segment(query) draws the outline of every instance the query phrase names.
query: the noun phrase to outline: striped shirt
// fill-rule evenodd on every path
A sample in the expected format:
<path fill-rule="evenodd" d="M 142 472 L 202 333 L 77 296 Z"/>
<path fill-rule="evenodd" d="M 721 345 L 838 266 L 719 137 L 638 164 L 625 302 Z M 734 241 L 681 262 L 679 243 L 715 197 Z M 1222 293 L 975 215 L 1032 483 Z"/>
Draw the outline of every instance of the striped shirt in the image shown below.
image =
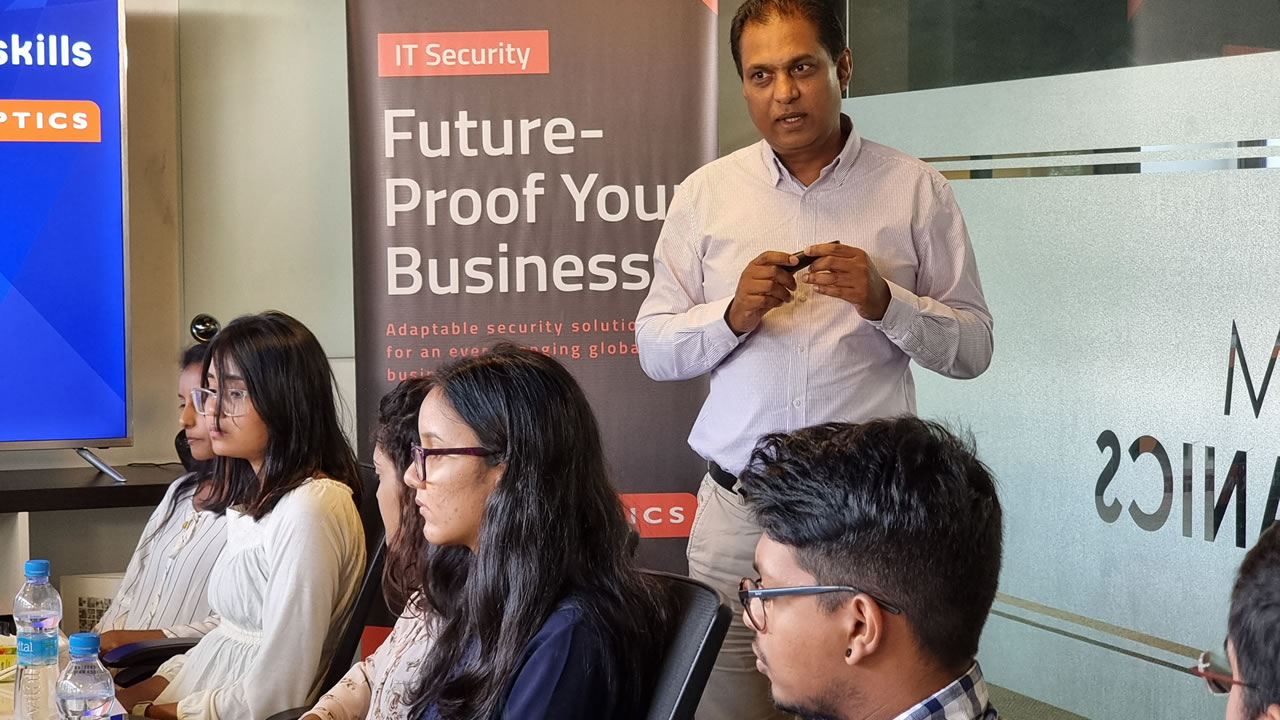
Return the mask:
<path fill-rule="evenodd" d="M 809 187 L 794 179 L 764 140 L 695 170 L 674 195 L 655 249 L 653 283 L 638 313 L 636 334 L 642 368 L 654 380 L 682 380 L 710 373 L 710 390 L 688 440 L 694 451 L 735 475 L 744 467 L 759 436 L 830 421 L 852 422 L 916 412 L 910 362 L 953 378 L 974 378 L 988 367 L 993 349 L 992 318 L 985 300 L 965 223 L 947 181 L 927 164 L 898 151 L 860 138 L 847 115 L 841 118 L 849 137 L 839 154 Z M 892 298 L 881 321 L 867 321 L 845 300 L 813 293 L 811 285 L 800 283 L 790 302 L 767 313 L 756 330 L 737 337 L 724 319 L 743 269 L 764 250 L 791 252 L 833 241 L 864 249 L 888 284 Z"/>
<path fill-rule="evenodd" d="M 171 484 L 162 501 L 151 515 L 129 564 L 117 595 L 94 631 L 160 629 L 169 637 L 202 637 L 219 624 L 217 618 L 210 615 L 207 587 L 210 573 L 226 542 L 225 516 L 194 509 L 192 490 L 174 500 L 176 489 L 191 475 L 184 475 Z"/>
<path fill-rule="evenodd" d="M 970 670 L 938 692 L 894 719 L 897 720 L 999 720 L 999 715 L 989 702 L 987 688 L 979 664 L 975 661 Z"/>

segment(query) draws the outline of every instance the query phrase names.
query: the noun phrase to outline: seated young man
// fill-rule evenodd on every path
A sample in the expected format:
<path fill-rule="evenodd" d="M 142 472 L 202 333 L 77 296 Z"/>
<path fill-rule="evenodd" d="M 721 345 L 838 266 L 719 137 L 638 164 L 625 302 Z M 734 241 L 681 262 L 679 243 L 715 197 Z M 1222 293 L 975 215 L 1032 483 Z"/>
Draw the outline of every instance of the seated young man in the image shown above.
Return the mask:
<path fill-rule="evenodd" d="M 1225 718 L 1229 720 L 1280 720 L 1280 533 L 1273 524 L 1260 537 L 1243 561 L 1232 593 L 1225 647 L 1230 675 L 1215 673 L 1210 652 L 1204 653 L 1195 672 L 1205 678 L 1214 694 L 1229 694 Z"/>
<path fill-rule="evenodd" d="M 743 621 L 754 630 L 757 668 L 770 679 L 772 699 L 779 709 L 805 717 L 838 720 L 995 720 L 976 656 L 980 635 L 996 593 L 1002 553 L 1002 513 L 992 476 L 966 444 L 935 423 L 904 417 L 857 424 L 831 423 L 762 438 L 741 478 L 743 496 L 764 530 L 754 556 L 759 578 L 742 580 Z"/>

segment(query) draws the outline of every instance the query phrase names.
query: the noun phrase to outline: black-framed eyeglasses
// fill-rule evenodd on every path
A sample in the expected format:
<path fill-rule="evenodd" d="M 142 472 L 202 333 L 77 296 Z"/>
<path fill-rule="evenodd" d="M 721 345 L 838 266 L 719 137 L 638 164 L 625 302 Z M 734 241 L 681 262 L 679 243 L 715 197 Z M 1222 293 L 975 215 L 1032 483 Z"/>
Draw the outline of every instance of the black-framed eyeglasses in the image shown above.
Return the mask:
<path fill-rule="evenodd" d="M 436 456 L 459 455 L 485 457 L 493 456 L 497 452 L 481 447 L 431 448 L 425 448 L 415 442 L 411 447 L 411 456 L 417 468 L 420 478 L 426 478 L 426 459 L 430 456 Z"/>
<path fill-rule="evenodd" d="M 847 592 L 866 595 L 887 612 L 894 614 L 901 614 L 901 609 L 865 591 L 852 586 L 830 586 L 824 585 L 766 588 L 760 587 L 760 580 L 743 577 L 740 581 L 738 595 L 753 629 L 762 633 L 766 631 L 767 623 L 765 600 L 777 597 L 813 595 L 837 592 Z"/>

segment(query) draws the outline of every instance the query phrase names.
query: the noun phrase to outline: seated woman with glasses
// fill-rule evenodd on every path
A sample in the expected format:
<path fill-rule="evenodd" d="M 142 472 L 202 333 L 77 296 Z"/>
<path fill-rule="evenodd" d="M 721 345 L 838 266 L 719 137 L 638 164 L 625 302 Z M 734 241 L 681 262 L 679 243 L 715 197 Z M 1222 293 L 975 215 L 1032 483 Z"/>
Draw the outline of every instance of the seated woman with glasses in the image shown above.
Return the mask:
<path fill-rule="evenodd" d="M 200 388 L 207 345 L 197 343 L 183 353 L 177 391 L 180 424 L 197 467 L 174 481 L 149 519 L 126 570 L 116 596 L 93 630 L 101 634 L 101 650 L 105 652 L 126 643 L 169 637 L 202 637 L 217 626 L 217 618 L 210 615 L 207 594 L 209 575 L 224 546 L 226 538 L 224 516 L 205 508 L 213 488 L 208 469 L 214 456 L 206 423 L 190 401 L 192 388 Z"/>
<path fill-rule="evenodd" d="M 423 520 L 414 504 L 412 491 L 403 480 L 411 461 L 411 447 L 416 441 L 419 409 L 432 383 L 427 377 L 405 380 L 380 400 L 378 426 L 374 435 L 374 464 L 379 480 L 377 494 L 379 509 L 386 530 L 387 560 L 383 571 L 382 588 L 387 607 L 400 616 L 389 636 L 371 657 L 353 667 L 306 715 L 303 720 L 390 720 L 410 717 L 410 690 L 415 686 L 422 658 L 430 646 L 434 625 L 428 622 L 424 599 L 420 593 L 421 565 L 426 559 L 427 545 L 423 532 Z"/>
<path fill-rule="evenodd" d="M 435 550 L 428 557 L 422 581 L 427 610 L 437 616 L 440 628 L 420 670 L 410 716 L 415 719 L 601 720 L 639 718 L 645 714 L 666 640 L 671 612 L 660 588 L 636 568 L 630 550 L 630 527 L 607 471 L 596 419 L 580 387 L 566 369 L 550 357 L 504 343 L 481 355 L 439 369 L 418 417 L 419 446 L 406 477 L 424 524 L 424 534 Z"/>
<path fill-rule="evenodd" d="M 332 374 L 325 353 L 311 331 L 287 314 L 270 312 L 239 318 L 228 325 L 210 342 L 204 388 L 195 391 L 197 409 L 206 416 L 214 454 L 214 488 L 206 506 L 227 516 L 227 547 L 211 572 L 209 601 L 222 622 L 190 651 L 163 664 L 154 678 L 116 692 L 118 699 L 135 713 L 157 718 L 263 720 L 273 713 L 303 705 L 316 696 L 361 582 L 364 568 L 364 533 L 357 510 L 359 479 L 357 463 L 338 422 Z"/>

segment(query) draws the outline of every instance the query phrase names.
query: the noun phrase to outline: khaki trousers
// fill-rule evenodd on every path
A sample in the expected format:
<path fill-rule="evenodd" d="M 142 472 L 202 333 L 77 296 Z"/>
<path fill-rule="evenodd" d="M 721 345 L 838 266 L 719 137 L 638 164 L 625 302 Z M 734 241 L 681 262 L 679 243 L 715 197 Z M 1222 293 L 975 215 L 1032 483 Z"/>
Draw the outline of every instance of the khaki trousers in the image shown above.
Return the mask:
<path fill-rule="evenodd" d="M 698 494 L 698 505 L 691 531 L 687 553 L 690 576 L 715 588 L 733 612 L 730 627 L 696 713 L 696 720 L 788 720 L 793 717 L 775 710 L 770 698 L 768 678 L 756 670 L 752 642 L 755 632 L 744 623 L 737 591 L 741 577 L 757 577 L 753 568 L 755 548 L 761 532 L 739 495 L 722 487 L 708 475 L 703 478 Z"/>

